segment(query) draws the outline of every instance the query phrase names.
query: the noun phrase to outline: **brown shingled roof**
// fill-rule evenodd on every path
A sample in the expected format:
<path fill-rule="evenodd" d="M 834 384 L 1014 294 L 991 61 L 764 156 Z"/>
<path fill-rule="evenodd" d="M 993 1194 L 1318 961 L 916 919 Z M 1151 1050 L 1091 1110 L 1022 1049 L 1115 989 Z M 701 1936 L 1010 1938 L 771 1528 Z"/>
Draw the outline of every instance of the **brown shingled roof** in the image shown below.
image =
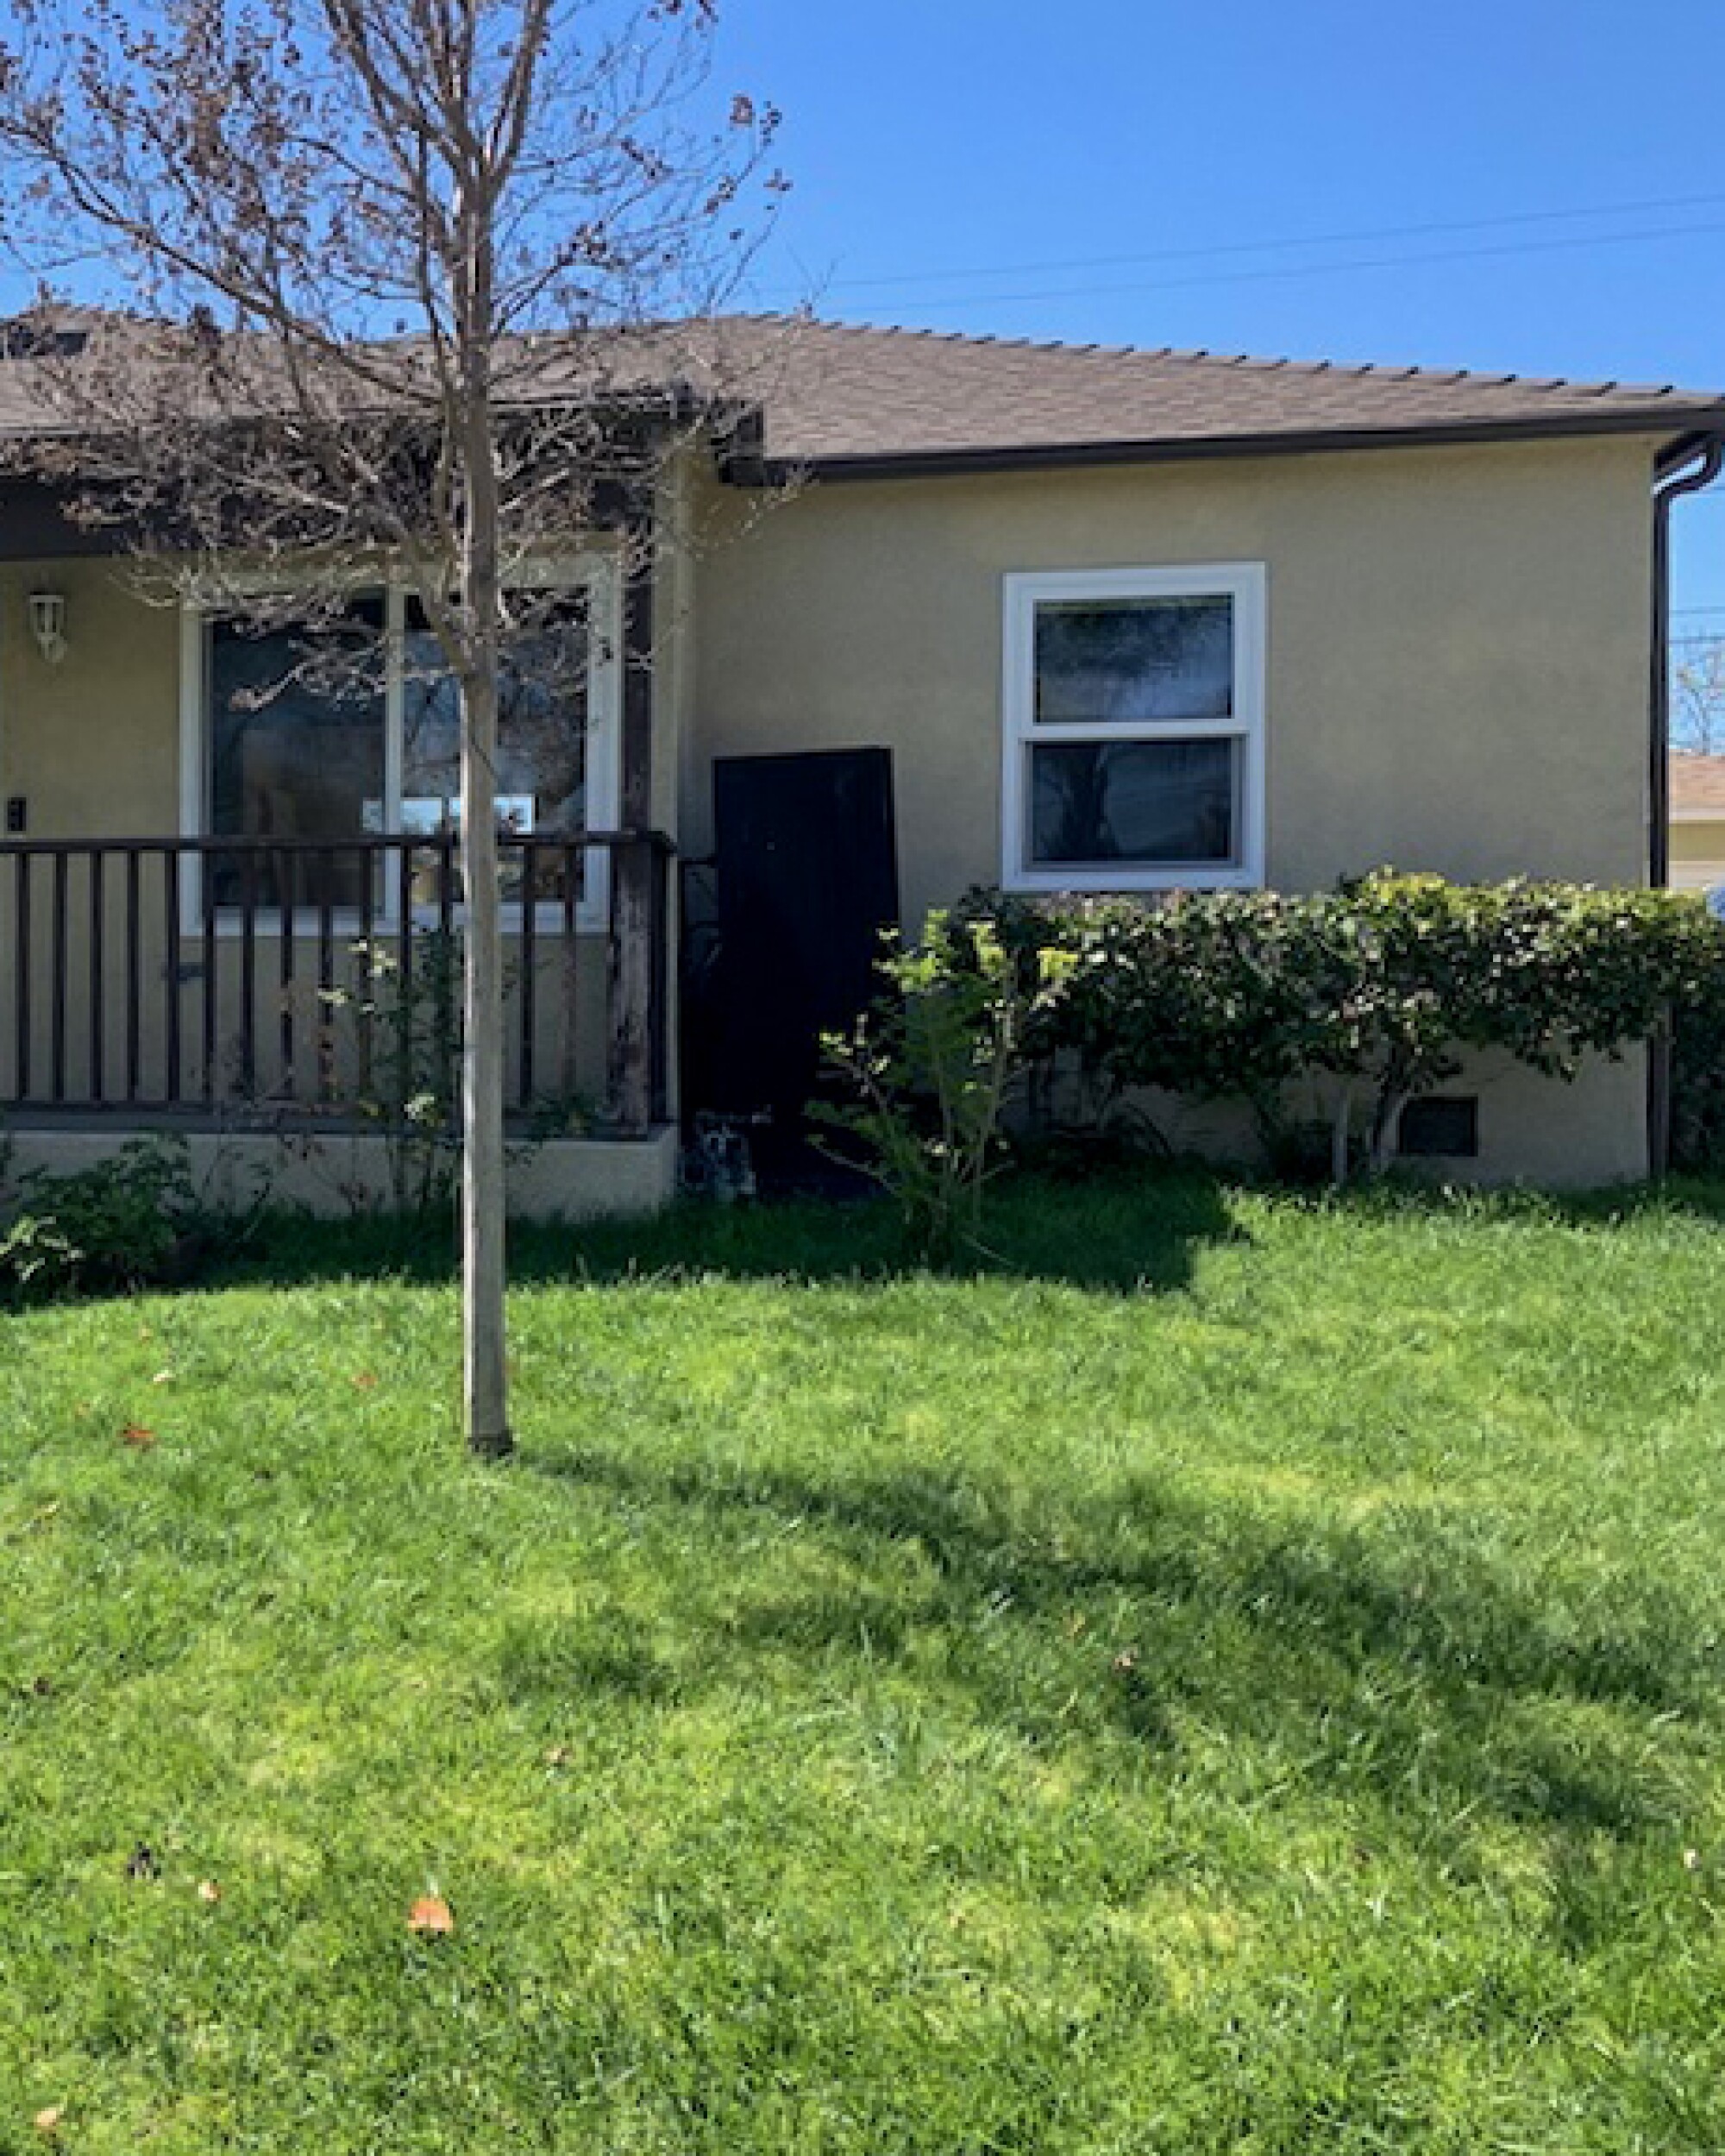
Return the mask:
<path fill-rule="evenodd" d="M 524 403 L 693 396 L 758 414 L 759 456 L 733 462 L 733 475 L 744 479 L 801 468 L 829 476 L 1363 447 L 1440 441 L 1635 432 L 1668 440 L 1701 431 L 1725 431 L 1725 392 L 1397 367 L 1346 367 L 1182 351 L 1069 345 L 859 326 L 763 314 L 698 324 L 630 329 L 580 342 L 536 337 L 512 348 L 513 393 Z M 53 431 L 59 423 L 29 359 L 41 340 L 147 337 L 148 324 L 85 311 L 59 311 L 0 325 L 0 436 Z"/>
<path fill-rule="evenodd" d="M 1671 757 L 1671 813 L 1675 820 L 1725 820 L 1725 757 L 1678 753 Z"/>
<path fill-rule="evenodd" d="M 1189 352 L 1048 344 L 813 322 L 787 325 L 783 318 L 738 317 L 718 326 L 733 368 L 757 344 L 775 379 L 763 397 L 766 460 L 837 473 L 933 466 L 953 468 L 1003 461 L 1060 462 L 1139 455 L 1179 456 L 1360 444 L 1435 437 L 1466 438 L 1626 431 L 1667 435 L 1725 424 L 1725 393 L 1394 367 L 1344 367 Z"/>

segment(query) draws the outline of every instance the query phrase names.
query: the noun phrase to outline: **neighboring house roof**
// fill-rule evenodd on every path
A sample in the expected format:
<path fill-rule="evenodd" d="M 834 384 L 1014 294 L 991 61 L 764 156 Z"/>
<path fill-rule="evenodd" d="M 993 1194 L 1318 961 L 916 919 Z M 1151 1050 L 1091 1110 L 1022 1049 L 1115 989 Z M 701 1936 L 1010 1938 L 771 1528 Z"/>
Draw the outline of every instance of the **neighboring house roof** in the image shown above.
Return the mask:
<path fill-rule="evenodd" d="M 1678 753 L 1671 757 L 1671 812 L 1673 820 L 1725 820 L 1725 757 Z"/>
<path fill-rule="evenodd" d="M 1669 435 L 1725 427 L 1725 393 L 1405 368 L 1343 367 L 1189 352 L 1047 344 L 760 317 L 735 317 L 714 327 L 732 366 L 746 374 L 751 347 L 760 353 L 764 464 L 841 475 L 1037 462 L 1063 463 L 1464 440 L 1634 432 Z"/>

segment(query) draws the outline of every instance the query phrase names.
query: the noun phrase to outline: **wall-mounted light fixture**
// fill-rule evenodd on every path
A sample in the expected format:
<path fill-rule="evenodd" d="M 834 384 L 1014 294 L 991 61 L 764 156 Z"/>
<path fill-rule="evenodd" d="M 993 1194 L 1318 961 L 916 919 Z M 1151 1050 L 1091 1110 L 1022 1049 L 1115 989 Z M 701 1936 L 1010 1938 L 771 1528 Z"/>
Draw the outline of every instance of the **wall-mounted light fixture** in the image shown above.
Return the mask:
<path fill-rule="evenodd" d="M 57 665 L 66 657 L 68 647 L 66 633 L 66 601 L 63 594 L 40 590 L 30 594 L 28 601 L 30 631 L 42 657 L 51 665 Z"/>

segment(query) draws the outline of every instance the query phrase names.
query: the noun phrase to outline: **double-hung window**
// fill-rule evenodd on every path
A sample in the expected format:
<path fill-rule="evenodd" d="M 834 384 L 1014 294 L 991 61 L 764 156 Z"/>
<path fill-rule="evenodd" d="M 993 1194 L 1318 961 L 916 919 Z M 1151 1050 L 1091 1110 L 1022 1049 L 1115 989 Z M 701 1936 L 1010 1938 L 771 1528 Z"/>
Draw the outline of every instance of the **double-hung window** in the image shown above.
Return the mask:
<path fill-rule="evenodd" d="M 189 610 L 184 618 L 182 657 L 182 822 L 188 835 L 317 842 L 294 857 L 294 905 L 356 914 L 367 895 L 376 916 L 392 920 L 401 882 L 392 860 L 364 843 L 380 837 L 444 838 L 458 825 L 460 727 L 457 688 L 417 600 L 398 585 L 354 592 L 338 617 L 297 625 L 272 607 L 268 625 Z M 506 645 L 501 669 L 497 785 L 500 830 L 548 840 L 616 825 L 620 780 L 620 582 L 614 561 L 599 557 L 535 567 L 526 627 Z M 185 902 L 196 918 L 206 897 L 220 912 L 249 897 L 268 909 L 279 902 L 277 857 L 265 847 L 249 868 L 242 855 L 210 854 L 206 889 L 191 862 Z M 505 902 L 555 905 L 561 920 L 571 866 L 566 851 L 551 845 L 534 851 L 534 889 L 527 890 L 520 849 L 505 849 Z M 604 926 L 607 860 L 594 849 L 574 863 L 580 926 Z M 417 907 L 438 904 L 436 867 L 430 853 L 411 878 Z"/>
<path fill-rule="evenodd" d="M 1265 575 L 1261 563 L 1008 575 L 1006 581 L 1003 869 L 1007 886 L 1028 891 L 1245 888 L 1262 882 L 1264 858 L 1264 699 Z"/>

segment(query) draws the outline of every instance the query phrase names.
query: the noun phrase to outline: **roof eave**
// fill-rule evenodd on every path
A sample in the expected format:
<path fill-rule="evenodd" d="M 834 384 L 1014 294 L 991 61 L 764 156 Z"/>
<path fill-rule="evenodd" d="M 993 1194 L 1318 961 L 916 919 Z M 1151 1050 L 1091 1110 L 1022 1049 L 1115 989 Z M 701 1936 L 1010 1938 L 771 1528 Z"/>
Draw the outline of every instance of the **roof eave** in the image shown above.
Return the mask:
<path fill-rule="evenodd" d="M 726 480 L 743 487 L 777 486 L 801 477 L 842 481 L 1089 468 L 1164 462 L 1608 437 L 1641 436 L 1662 441 L 1725 430 L 1725 402 L 1672 406 L 1661 411 L 1573 412 L 1542 418 L 1452 422 L 1421 427 L 1282 430 L 1266 432 L 1113 441 L 850 454 L 807 457 L 732 457 L 724 465 Z"/>

